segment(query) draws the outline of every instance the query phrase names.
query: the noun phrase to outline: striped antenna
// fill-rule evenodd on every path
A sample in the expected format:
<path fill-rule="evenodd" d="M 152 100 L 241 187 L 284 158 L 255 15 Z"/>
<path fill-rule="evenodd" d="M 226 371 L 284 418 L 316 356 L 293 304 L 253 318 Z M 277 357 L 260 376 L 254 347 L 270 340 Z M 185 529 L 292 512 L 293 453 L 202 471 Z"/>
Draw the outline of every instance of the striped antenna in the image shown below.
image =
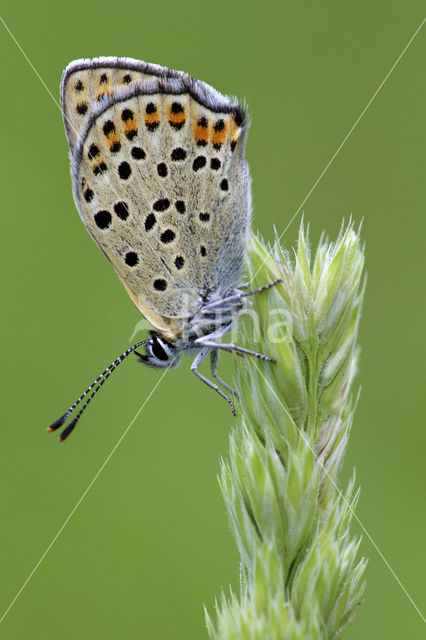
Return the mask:
<path fill-rule="evenodd" d="M 67 438 L 74 429 L 82 414 L 94 396 L 111 374 L 125 358 L 137 348 L 140 346 L 149 342 L 149 340 L 144 340 L 137 343 L 125 351 L 110 364 L 92 383 L 69 408 L 66 412 L 48 427 L 47 431 L 51 432 L 55 431 L 65 423 L 80 403 L 92 389 L 94 389 L 82 407 L 74 418 L 60 434 L 59 439 L 61 442 Z"/>

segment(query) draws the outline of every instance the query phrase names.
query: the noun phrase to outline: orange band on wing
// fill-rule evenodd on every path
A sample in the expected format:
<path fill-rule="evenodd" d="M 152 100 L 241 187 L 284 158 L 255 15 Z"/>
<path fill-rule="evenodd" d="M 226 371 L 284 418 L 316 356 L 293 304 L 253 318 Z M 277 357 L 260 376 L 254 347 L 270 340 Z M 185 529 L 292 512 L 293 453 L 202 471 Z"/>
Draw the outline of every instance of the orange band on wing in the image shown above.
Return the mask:
<path fill-rule="evenodd" d="M 204 118 L 200 118 L 194 125 L 193 130 L 193 134 L 195 142 L 199 144 L 207 144 L 209 137 L 209 129 L 207 120 Z"/>
<path fill-rule="evenodd" d="M 169 122 L 173 123 L 174 124 L 180 124 L 185 122 L 186 118 L 185 110 L 179 113 L 173 113 L 172 109 L 169 109 L 168 116 Z"/>
<path fill-rule="evenodd" d="M 134 116 L 133 119 L 126 122 L 124 127 L 123 128 L 124 133 L 128 139 L 131 139 L 137 134 L 138 130 L 138 125 L 137 120 Z"/>
<path fill-rule="evenodd" d="M 155 112 L 153 113 L 144 115 L 144 119 L 146 124 L 158 124 L 160 120 L 159 116 L 157 112 Z"/>
<path fill-rule="evenodd" d="M 227 136 L 227 127 L 221 119 L 217 125 L 213 128 L 211 140 L 212 144 L 216 147 L 220 147 L 225 143 Z"/>
<path fill-rule="evenodd" d="M 113 132 L 115 133 L 109 135 L 108 139 L 109 141 L 112 145 L 117 143 L 120 141 L 120 137 L 118 133 L 117 132 Z"/>

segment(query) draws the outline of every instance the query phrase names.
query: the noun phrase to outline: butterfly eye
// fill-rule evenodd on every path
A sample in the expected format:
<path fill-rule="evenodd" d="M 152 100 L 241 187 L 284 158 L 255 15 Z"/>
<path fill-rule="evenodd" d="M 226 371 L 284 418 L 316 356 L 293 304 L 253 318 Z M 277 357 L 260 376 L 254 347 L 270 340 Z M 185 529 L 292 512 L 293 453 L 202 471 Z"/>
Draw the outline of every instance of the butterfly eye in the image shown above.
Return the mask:
<path fill-rule="evenodd" d="M 151 331 L 151 336 L 146 346 L 146 353 L 144 354 L 135 351 L 135 353 L 141 362 L 148 366 L 155 368 L 174 368 L 179 365 L 180 361 L 179 349 L 171 343 L 155 334 L 155 332 Z"/>
<path fill-rule="evenodd" d="M 168 361 L 170 356 L 170 355 L 165 349 L 162 344 L 161 340 L 157 338 L 153 338 L 153 339 L 150 345 L 151 347 L 151 351 L 153 356 L 159 360 L 164 361 Z"/>

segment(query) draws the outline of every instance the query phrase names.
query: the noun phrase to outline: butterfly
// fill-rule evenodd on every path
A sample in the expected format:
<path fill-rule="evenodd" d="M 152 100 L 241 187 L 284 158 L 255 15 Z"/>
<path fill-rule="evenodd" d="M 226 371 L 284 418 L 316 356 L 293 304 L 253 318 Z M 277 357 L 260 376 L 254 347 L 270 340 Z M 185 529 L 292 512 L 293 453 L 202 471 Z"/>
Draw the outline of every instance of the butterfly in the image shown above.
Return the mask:
<path fill-rule="evenodd" d="M 246 297 L 275 285 L 277 280 L 251 292 L 237 285 L 244 267 L 245 251 L 251 211 L 250 174 L 244 154 L 249 123 L 246 110 L 240 103 L 221 94 L 206 83 L 196 80 L 186 73 L 128 58 L 105 57 L 72 61 L 65 70 L 61 82 L 61 106 L 70 155 L 73 194 L 76 206 L 89 233 L 110 262 L 135 306 L 154 328 L 147 338 L 130 347 L 108 366 L 65 413 L 47 429 L 52 432 L 64 425 L 77 408 L 81 407 L 59 436 L 62 441 L 71 433 L 88 404 L 109 376 L 130 353 L 135 353 L 141 362 L 153 367 L 177 368 L 182 353 L 194 356 L 191 371 L 227 401 L 235 415 L 234 390 L 217 375 L 219 350 L 251 355 L 274 363 L 270 357 L 221 340 L 243 308 Z M 208 356 L 213 381 L 203 375 L 198 368 Z"/>

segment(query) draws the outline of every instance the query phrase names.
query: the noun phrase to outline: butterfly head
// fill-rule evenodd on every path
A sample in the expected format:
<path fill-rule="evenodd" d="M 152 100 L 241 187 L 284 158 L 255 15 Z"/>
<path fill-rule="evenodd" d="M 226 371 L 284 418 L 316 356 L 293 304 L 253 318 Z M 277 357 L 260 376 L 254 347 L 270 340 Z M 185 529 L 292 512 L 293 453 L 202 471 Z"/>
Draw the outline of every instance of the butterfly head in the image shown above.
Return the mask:
<path fill-rule="evenodd" d="M 154 368 L 174 368 L 180 365 L 180 355 L 179 351 L 175 345 L 168 341 L 158 333 L 154 331 L 151 331 L 149 340 L 144 346 L 146 351 L 145 355 L 135 351 L 135 352 L 141 362 Z"/>

